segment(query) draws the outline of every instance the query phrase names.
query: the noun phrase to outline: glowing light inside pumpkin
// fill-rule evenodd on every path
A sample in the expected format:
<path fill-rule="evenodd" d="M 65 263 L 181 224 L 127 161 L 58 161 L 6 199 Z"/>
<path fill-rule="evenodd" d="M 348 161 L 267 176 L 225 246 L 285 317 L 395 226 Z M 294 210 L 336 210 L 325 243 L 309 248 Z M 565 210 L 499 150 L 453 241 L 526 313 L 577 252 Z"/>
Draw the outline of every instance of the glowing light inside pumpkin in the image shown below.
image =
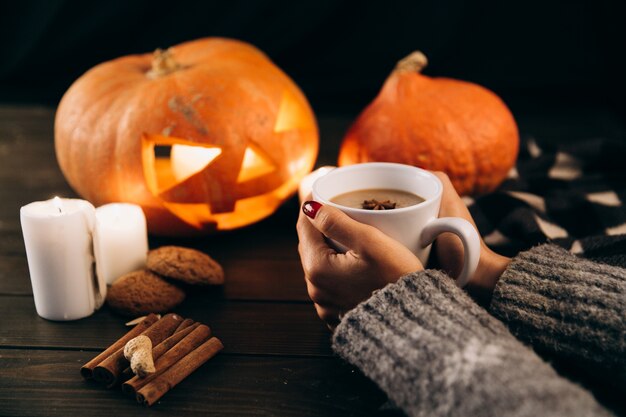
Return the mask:
<path fill-rule="evenodd" d="M 305 100 L 289 91 L 285 91 L 282 97 L 277 117 L 274 128 L 274 132 L 277 133 L 284 132 L 296 129 L 306 130 L 307 129 L 315 128 L 314 119 L 308 115 L 308 107 Z"/>
<path fill-rule="evenodd" d="M 177 137 L 145 133 L 142 140 L 143 171 L 146 184 L 151 194 L 159 199 L 157 203 L 178 219 L 199 232 L 207 233 L 238 228 L 255 222 L 272 214 L 281 203 L 293 194 L 302 178 L 310 172 L 316 158 L 318 147 L 317 125 L 304 96 L 285 90 L 282 95 L 272 132 L 273 136 L 267 139 L 263 136 L 248 138 L 242 158 L 239 147 L 234 154 L 207 142 L 201 143 Z M 210 187 L 203 188 L 202 184 L 198 184 L 194 175 L 206 169 L 211 170 L 214 163 L 221 164 L 208 178 L 200 181 L 209 181 Z M 188 186 L 190 198 L 186 200 L 171 192 L 187 182 L 195 184 Z M 195 197 L 196 189 L 206 194 L 206 203 Z M 226 172 L 224 166 L 238 167 L 238 172 Z M 230 180 L 236 174 L 236 182 L 230 182 L 226 186 L 221 182 Z M 159 224 L 159 233 L 170 233 Z M 232 200 L 233 206 L 227 205 Z"/>
<path fill-rule="evenodd" d="M 240 183 L 256 178 L 274 171 L 276 167 L 272 161 L 267 157 L 263 153 L 260 149 L 254 149 L 252 145 L 245 149 L 245 151 L 241 169 L 236 182 Z"/>
<path fill-rule="evenodd" d="M 208 148 L 196 146 L 180 145 L 172 145 L 171 154 L 171 165 L 174 176 L 178 182 L 182 181 L 207 167 L 215 158 L 221 154 L 222 150 L 219 148 Z"/>
<path fill-rule="evenodd" d="M 291 175 L 298 175 L 305 170 L 307 173 L 310 171 L 310 156 L 305 154 L 301 157 L 295 160 L 288 163 L 288 170 Z"/>

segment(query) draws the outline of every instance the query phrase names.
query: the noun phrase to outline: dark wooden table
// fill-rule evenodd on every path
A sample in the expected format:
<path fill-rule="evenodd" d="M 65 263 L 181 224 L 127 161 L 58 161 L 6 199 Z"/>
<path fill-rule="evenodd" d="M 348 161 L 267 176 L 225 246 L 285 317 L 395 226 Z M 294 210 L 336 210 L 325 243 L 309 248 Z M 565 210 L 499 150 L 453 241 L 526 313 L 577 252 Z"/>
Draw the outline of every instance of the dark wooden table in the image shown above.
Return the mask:
<path fill-rule="evenodd" d="M 34 306 L 19 218 L 19 208 L 27 202 L 74 194 L 59 171 L 54 154 L 53 130 L 54 108 L 0 105 L 0 416 L 122 416 L 131 415 L 338 416 L 377 414 L 386 397 L 367 379 L 332 355 L 328 330 L 317 317 L 307 296 L 297 252 L 296 220 L 299 207 L 295 199 L 290 200 L 273 216 L 255 225 L 237 231 L 195 240 L 151 238 L 150 247 L 175 244 L 197 248 L 213 256 L 224 266 L 227 278 L 224 288 L 192 294 L 176 311 L 183 316 L 207 323 L 224 343 L 224 351 L 199 369 L 150 408 L 145 409 L 118 389 L 108 390 L 84 381 L 79 374 L 79 367 L 126 332 L 125 321 L 105 307 L 88 318 L 73 322 L 51 322 L 38 317 Z M 541 117 L 533 117 L 531 113 L 515 112 L 521 130 L 548 141 L 597 136 L 624 137 L 626 130 L 620 115 L 592 108 L 568 109 L 544 103 L 542 108 L 535 104 L 529 107 Z M 322 140 L 318 165 L 334 164 L 341 137 L 350 119 L 321 117 L 319 121 Z"/>
<path fill-rule="evenodd" d="M 225 267 L 226 283 L 223 288 L 193 294 L 174 312 L 208 324 L 225 345 L 223 352 L 203 366 L 148 410 L 117 389 L 108 390 L 83 380 L 79 373 L 80 366 L 105 348 L 127 331 L 125 320 L 105 307 L 88 318 L 72 322 L 52 322 L 40 318 L 35 310 L 19 219 L 19 208 L 28 202 L 47 199 L 54 195 L 74 196 L 58 168 L 54 152 L 53 130 L 54 108 L 0 105 L 0 416 L 89 416 L 166 415 L 170 416 L 207 415 L 343 416 L 370 414 L 385 401 L 384 395 L 364 377 L 332 355 L 329 332 L 318 318 L 307 296 L 297 250 L 295 224 L 299 207 L 295 198 L 287 202 L 275 215 L 253 226 L 233 232 L 193 240 L 150 238 L 150 247 L 175 244 L 197 248 L 216 258 Z M 346 121 L 327 118 L 319 122 L 327 134 L 319 163 L 333 163 Z"/>

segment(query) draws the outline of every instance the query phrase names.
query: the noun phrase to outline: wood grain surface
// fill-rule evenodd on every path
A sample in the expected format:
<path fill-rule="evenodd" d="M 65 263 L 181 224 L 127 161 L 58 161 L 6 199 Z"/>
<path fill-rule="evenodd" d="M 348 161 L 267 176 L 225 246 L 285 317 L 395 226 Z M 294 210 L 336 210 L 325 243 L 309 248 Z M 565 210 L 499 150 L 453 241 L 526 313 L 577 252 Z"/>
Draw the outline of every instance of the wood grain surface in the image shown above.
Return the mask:
<path fill-rule="evenodd" d="M 196 248 L 209 254 L 224 266 L 227 283 L 221 288 L 193 292 L 175 312 L 208 324 L 225 345 L 224 351 L 203 366 L 148 410 L 116 390 L 107 390 L 84 381 L 79 374 L 80 366 L 129 330 L 123 324 L 128 319 L 112 313 L 106 306 L 88 318 L 72 322 L 52 322 L 40 318 L 35 312 L 19 218 L 19 208 L 32 201 L 44 200 L 56 195 L 67 197 L 76 196 L 63 178 L 56 162 L 53 135 L 54 108 L 0 105 L 0 291 L 0 416 L 60 416 L 83 415 L 98 416 L 165 415 L 188 416 L 202 415 L 239 416 L 358 416 L 374 413 L 385 400 L 384 395 L 366 378 L 331 354 L 329 331 L 317 317 L 307 295 L 297 251 L 296 221 L 300 205 L 295 198 L 288 201 L 271 217 L 244 229 L 198 239 L 173 239 L 150 236 L 150 248 L 172 244 Z M 320 131 L 324 135 L 318 165 L 333 164 L 341 136 L 347 125 L 345 118 L 320 119 Z"/>
<path fill-rule="evenodd" d="M 331 358 L 302 358 L 247 356 L 220 354 L 205 364 L 150 408 L 146 409 L 117 389 L 107 390 L 80 377 L 78 370 L 81 364 L 91 358 L 91 352 L 48 350 L 0 349 L 0 410 L 4 415 L 16 417 L 23 416 L 123 416 L 127 415 L 208 416 L 284 416 L 360 416 L 370 414 L 384 399 L 381 393 L 359 373 Z"/>
<path fill-rule="evenodd" d="M 295 197 L 288 201 L 271 217 L 243 229 L 199 239 L 174 239 L 150 237 L 150 248 L 173 244 L 195 248 L 208 253 L 224 266 L 227 280 L 223 288 L 196 292 L 175 310 L 180 314 L 208 324 L 225 345 L 224 351 L 199 369 L 150 408 L 146 409 L 123 395 L 120 390 L 107 390 L 84 381 L 79 374 L 80 366 L 126 332 L 125 318 L 115 315 L 106 306 L 87 319 L 70 322 L 51 322 L 36 316 L 19 219 L 19 208 L 32 201 L 47 199 L 55 195 L 75 197 L 56 164 L 53 135 L 54 108 L 0 104 L 0 416 L 125 416 L 146 415 L 191 416 L 338 416 L 397 415 L 385 405 L 385 397 L 368 379 L 332 355 L 329 331 L 317 317 L 307 296 L 297 250 L 295 227 L 299 206 Z M 555 143 L 566 139 L 598 136 L 623 137 L 626 130 L 623 121 L 610 112 L 591 106 L 583 109 L 550 109 L 549 117 L 539 114 L 515 114 L 521 130 Z M 319 121 L 321 144 L 317 166 L 334 164 L 342 136 L 349 124 L 349 117 L 320 117 Z M 567 372 L 570 367 L 566 366 L 560 372 Z"/>

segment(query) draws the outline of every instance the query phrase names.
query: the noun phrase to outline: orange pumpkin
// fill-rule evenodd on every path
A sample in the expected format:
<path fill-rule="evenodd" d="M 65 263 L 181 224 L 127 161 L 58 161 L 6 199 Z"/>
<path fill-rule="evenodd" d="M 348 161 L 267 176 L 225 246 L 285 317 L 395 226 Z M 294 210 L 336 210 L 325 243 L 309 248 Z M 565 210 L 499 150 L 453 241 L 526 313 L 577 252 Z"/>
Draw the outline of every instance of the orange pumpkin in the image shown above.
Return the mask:
<path fill-rule="evenodd" d="M 65 94 L 58 108 L 55 123 L 56 154 L 60 167 L 71 186 L 81 195 L 96 205 L 119 201 L 140 204 L 146 214 L 150 232 L 163 235 L 193 235 L 241 227 L 266 217 L 295 192 L 299 182 L 312 168 L 318 152 L 318 131 L 314 115 L 305 97 L 293 81 L 256 48 L 240 41 L 216 38 L 207 38 L 186 43 L 152 54 L 127 56 L 98 65 L 79 78 Z"/>
<path fill-rule="evenodd" d="M 419 73 L 427 64 L 426 57 L 420 52 L 415 52 L 400 62 L 385 82 L 379 94 L 369 106 L 363 111 L 347 133 L 342 143 L 338 162 L 340 166 L 364 162 L 379 161 L 404 163 L 427 169 L 447 172 L 459 194 L 483 194 L 494 190 L 504 179 L 516 161 L 519 144 L 518 130 L 513 116 L 501 99 L 488 89 L 472 83 L 446 78 L 432 78 Z"/>

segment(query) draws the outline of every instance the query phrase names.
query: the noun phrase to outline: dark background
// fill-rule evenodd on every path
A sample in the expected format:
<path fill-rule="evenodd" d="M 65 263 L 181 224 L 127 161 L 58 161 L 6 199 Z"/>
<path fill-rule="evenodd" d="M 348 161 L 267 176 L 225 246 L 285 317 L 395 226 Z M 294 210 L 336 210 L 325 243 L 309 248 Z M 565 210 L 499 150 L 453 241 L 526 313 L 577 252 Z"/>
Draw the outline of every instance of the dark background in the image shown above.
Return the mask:
<path fill-rule="evenodd" d="M 624 1 L 464 1 L 460 0 L 382 1 L 319 0 L 315 1 L 195 1 L 183 0 L 157 1 L 61 1 L 40 0 L 36 1 L 14 1 L 1 6 L 0 21 L 0 102 L 57 104 L 63 93 L 77 77 L 96 64 L 126 54 L 146 52 L 204 36 L 226 36 L 248 41 L 261 49 L 300 85 L 318 114 L 354 115 L 373 98 L 396 61 L 415 49 L 424 50 L 431 62 L 425 73 L 473 81 L 492 89 L 506 101 L 516 115 L 537 114 L 565 118 L 594 112 L 619 123 L 624 120 L 626 14 Z"/>

